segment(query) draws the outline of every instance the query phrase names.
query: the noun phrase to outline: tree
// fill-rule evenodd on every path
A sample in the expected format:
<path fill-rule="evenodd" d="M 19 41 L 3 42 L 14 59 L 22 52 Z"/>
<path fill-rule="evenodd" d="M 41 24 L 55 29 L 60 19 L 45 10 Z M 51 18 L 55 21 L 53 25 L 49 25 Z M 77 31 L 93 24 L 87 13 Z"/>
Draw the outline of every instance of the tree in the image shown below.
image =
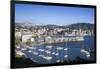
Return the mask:
<path fill-rule="evenodd" d="M 31 44 L 31 40 L 27 40 L 26 44 L 29 45 Z"/>
<path fill-rule="evenodd" d="M 15 45 L 20 45 L 21 44 L 21 40 L 17 39 L 15 41 Z"/>

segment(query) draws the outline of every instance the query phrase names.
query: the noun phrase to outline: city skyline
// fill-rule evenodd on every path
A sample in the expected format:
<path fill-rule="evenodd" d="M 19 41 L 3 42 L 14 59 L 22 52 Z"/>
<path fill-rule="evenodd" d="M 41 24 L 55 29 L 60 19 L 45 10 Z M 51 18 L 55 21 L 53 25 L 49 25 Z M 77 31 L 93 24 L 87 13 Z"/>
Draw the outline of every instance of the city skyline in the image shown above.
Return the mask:
<path fill-rule="evenodd" d="M 67 7 L 57 6 L 53 6 L 37 5 L 21 4 L 16 4 L 15 7 L 15 22 L 24 23 L 29 23 L 38 24 L 36 23 L 45 25 L 49 24 L 58 25 L 67 25 L 75 23 L 89 23 L 94 24 L 94 8 L 90 8 L 74 7 Z"/>

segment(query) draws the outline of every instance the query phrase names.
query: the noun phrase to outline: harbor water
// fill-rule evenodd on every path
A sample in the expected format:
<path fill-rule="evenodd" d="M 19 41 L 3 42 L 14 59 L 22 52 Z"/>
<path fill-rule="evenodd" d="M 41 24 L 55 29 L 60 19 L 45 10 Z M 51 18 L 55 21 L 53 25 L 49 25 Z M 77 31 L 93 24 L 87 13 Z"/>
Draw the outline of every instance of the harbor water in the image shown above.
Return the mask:
<path fill-rule="evenodd" d="M 72 61 L 76 59 L 76 57 L 79 57 L 83 59 L 87 59 L 87 60 L 92 58 L 94 57 L 91 57 L 89 52 L 91 48 L 93 50 L 95 49 L 94 42 L 94 36 L 85 36 L 84 39 L 84 41 L 70 42 L 56 44 L 48 45 L 37 45 L 29 47 L 30 46 L 23 46 L 20 48 L 16 48 L 17 51 L 20 51 L 24 53 L 26 58 L 30 58 L 33 62 L 35 62 L 39 64 L 50 64 L 54 63 L 67 61 L 70 60 Z"/>

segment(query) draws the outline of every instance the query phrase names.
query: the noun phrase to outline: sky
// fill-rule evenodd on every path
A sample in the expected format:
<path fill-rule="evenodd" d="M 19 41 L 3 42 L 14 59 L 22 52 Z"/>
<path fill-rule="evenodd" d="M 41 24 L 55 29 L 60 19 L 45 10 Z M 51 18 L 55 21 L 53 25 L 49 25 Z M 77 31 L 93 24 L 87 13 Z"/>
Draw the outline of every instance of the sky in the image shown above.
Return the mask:
<path fill-rule="evenodd" d="M 25 4 L 16 4 L 15 7 L 15 22 L 18 23 L 31 23 L 39 25 L 43 24 L 43 25 L 47 24 L 45 25 L 49 24 L 60 25 L 67 25 L 71 24 L 84 22 L 85 23 L 92 23 L 93 25 L 94 21 L 94 8 L 89 8 L 75 7 L 71 7 L 57 6 L 53 6 L 41 5 Z"/>

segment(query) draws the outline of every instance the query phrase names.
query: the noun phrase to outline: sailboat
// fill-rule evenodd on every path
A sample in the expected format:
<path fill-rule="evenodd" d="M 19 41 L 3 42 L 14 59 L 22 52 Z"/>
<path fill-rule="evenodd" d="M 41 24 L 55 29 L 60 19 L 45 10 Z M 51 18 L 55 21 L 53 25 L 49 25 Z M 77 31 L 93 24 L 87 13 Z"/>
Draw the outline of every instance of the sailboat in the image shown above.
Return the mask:
<path fill-rule="evenodd" d="M 20 50 L 24 51 L 28 49 L 27 48 L 23 48 Z"/>
<path fill-rule="evenodd" d="M 37 49 L 34 47 L 27 47 L 30 49 Z"/>
<path fill-rule="evenodd" d="M 63 50 L 63 47 L 57 47 L 57 50 Z"/>
<path fill-rule="evenodd" d="M 38 49 L 38 51 L 43 52 L 45 50 L 43 49 Z"/>
<path fill-rule="evenodd" d="M 58 63 L 62 61 L 59 59 L 56 60 L 57 64 Z"/>
<path fill-rule="evenodd" d="M 43 58 L 47 60 L 51 60 L 53 58 L 50 56 L 43 56 Z"/>
<path fill-rule="evenodd" d="M 34 55 L 38 55 L 38 52 L 34 52 L 36 51 L 32 52 Z"/>
<path fill-rule="evenodd" d="M 33 51 L 31 50 L 27 51 L 30 53 Z"/>
<path fill-rule="evenodd" d="M 67 58 L 68 56 L 69 55 L 64 55 L 64 58 Z"/>
<path fill-rule="evenodd" d="M 64 48 L 65 51 L 69 50 L 67 49 L 69 48 Z"/>
<path fill-rule="evenodd" d="M 52 47 L 53 46 L 49 45 L 45 47 L 51 49 Z"/>
<path fill-rule="evenodd" d="M 63 50 L 67 53 L 64 55 L 64 58 L 67 58 L 68 57 L 67 50 L 68 52 L 68 48 L 66 48 Z"/>
<path fill-rule="evenodd" d="M 60 55 L 59 54 L 59 50 L 64 50 L 62 49 L 64 48 L 60 47 L 55 48 L 57 49 L 57 53 L 54 54 L 57 56 L 57 60 L 55 61 L 58 63 L 62 61 L 59 59 Z"/>
<path fill-rule="evenodd" d="M 64 59 L 62 60 L 66 60 L 68 57 L 68 47 L 67 47 L 65 48 L 64 49 Z M 66 46 L 68 46 L 67 43 L 66 41 Z"/>
<path fill-rule="evenodd" d="M 53 52 L 51 53 L 54 55 L 57 53 Z"/>
<path fill-rule="evenodd" d="M 39 57 L 44 57 L 44 55 L 40 54 Z"/>
<path fill-rule="evenodd" d="M 51 50 L 52 46 L 47 46 L 48 50 L 44 51 L 46 52 L 46 56 L 43 56 L 43 58 L 49 62 L 52 58 L 51 54 Z"/>
<path fill-rule="evenodd" d="M 81 53 L 85 53 L 87 58 L 91 57 L 90 56 L 90 52 L 86 50 L 85 51 L 84 44 L 83 42 L 83 48 L 81 49 Z"/>

